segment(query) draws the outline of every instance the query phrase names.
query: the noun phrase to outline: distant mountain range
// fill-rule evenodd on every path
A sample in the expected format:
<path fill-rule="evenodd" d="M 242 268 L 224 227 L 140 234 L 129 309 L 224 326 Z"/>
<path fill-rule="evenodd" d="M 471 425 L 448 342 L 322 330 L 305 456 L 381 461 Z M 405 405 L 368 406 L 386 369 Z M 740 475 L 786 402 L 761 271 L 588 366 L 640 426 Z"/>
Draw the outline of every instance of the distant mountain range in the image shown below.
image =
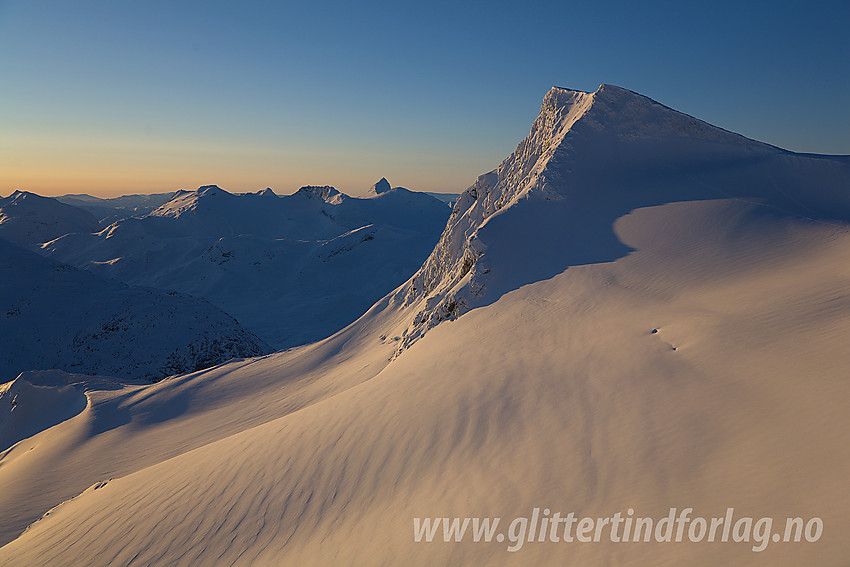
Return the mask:
<path fill-rule="evenodd" d="M 166 200 L 163 195 L 136 195 L 104 200 L 82 195 L 52 199 L 19 192 L 4 200 L 0 212 L 0 235 L 57 260 L 125 283 L 188 294 L 208 300 L 276 348 L 287 348 L 326 337 L 355 319 L 381 296 L 404 282 L 433 248 L 451 211 L 445 201 L 399 187 L 394 188 L 383 178 L 370 191 L 369 198 L 352 198 L 331 187 L 304 187 L 292 195 L 278 196 L 270 188 L 256 193 L 232 194 L 216 186 L 204 186 L 195 191 L 179 191 Z M 98 223 L 91 212 L 105 219 L 118 218 L 111 224 Z"/>
<path fill-rule="evenodd" d="M 29 192 L 16 191 L 8 197 L 0 199 L 0 237 L 26 247 L 49 241 L 69 233 L 88 233 L 100 231 L 101 226 L 97 219 L 89 212 L 73 206 L 62 203 L 55 199 L 40 196 Z"/>
<path fill-rule="evenodd" d="M 116 221 L 132 216 L 140 217 L 146 215 L 171 199 L 173 192 L 154 194 L 128 195 L 111 198 L 99 198 L 84 194 L 71 194 L 55 197 L 57 201 L 80 208 L 89 212 L 98 219 L 102 226 L 106 226 Z"/>

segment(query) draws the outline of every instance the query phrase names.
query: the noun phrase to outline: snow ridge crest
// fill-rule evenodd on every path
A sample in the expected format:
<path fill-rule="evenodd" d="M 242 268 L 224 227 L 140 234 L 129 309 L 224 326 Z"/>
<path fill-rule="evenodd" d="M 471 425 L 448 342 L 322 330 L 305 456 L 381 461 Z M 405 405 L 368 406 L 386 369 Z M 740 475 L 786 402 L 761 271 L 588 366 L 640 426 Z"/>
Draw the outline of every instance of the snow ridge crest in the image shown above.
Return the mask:
<path fill-rule="evenodd" d="M 586 159 L 600 164 L 617 162 L 621 152 L 634 152 L 627 159 L 640 160 L 640 149 L 646 142 L 650 148 L 699 144 L 706 149 L 721 147 L 727 152 L 747 152 L 752 155 L 771 153 L 781 150 L 727 131 L 662 105 L 647 97 L 615 85 L 603 84 L 593 93 L 559 87 L 552 87 L 544 97 L 538 114 L 528 135 L 496 169 L 481 176 L 458 199 L 439 242 L 426 262 L 401 291 L 399 300 L 404 306 L 416 305 L 417 314 L 402 338 L 399 353 L 440 321 L 457 317 L 477 303 L 485 287 L 489 268 L 479 260 L 488 247 L 478 234 L 489 220 L 524 199 L 562 200 L 578 189 L 571 181 L 574 171 L 587 170 Z"/>

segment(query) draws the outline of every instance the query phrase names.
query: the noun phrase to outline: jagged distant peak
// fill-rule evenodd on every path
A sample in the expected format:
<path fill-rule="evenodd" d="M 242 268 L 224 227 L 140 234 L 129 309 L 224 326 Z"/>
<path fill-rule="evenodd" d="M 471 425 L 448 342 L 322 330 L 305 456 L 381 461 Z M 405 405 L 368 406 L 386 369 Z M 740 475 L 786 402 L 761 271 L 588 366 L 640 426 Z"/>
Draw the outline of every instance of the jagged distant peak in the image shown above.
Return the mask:
<path fill-rule="evenodd" d="M 345 196 L 334 187 L 325 185 L 327 186 L 304 186 L 299 189 L 296 194 L 311 199 L 318 199 L 330 203 L 335 203 L 340 201 Z"/>
<path fill-rule="evenodd" d="M 267 188 L 259 191 L 255 194 L 261 196 L 266 196 L 277 197 L 277 195 L 271 188 Z"/>
<path fill-rule="evenodd" d="M 368 195 L 378 195 L 386 192 L 391 190 L 391 185 L 385 177 L 383 177 L 371 187 L 368 192 Z"/>

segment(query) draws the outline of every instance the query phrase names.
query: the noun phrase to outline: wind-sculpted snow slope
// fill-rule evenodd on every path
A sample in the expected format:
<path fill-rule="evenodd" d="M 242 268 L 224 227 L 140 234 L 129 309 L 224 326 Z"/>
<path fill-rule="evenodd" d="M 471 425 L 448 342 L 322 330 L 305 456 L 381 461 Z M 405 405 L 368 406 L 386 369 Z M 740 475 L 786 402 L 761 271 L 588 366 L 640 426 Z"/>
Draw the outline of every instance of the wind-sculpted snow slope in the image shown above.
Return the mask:
<path fill-rule="evenodd" d="M 182 292 L 209 300 L 275 347 L 284 348 L 324 338 L 353 321 L 382 296 L 407 280 L 433 248 L 451 210 L 443 203 L 424 194 L 400 188 L 388 189 L 368 199 L 351 198 L 330 187 L 304 187 L 294 194 L 280 198 L 269 189 L 253 194 L 232 194 L 212 185 L 193 191 L 178 192 L 173 199 L 144 218 L 131 218 L 114 224 L 97 234 L 71 234 L 46 244 L 42 252 L 64 262 L 132 284 Z"/>
<path fill-rule="evenodd" d="M 480 177 L 458 200 L 437 247 L 403 291 L 406 304 L 416 304 L 419 314 L 403 336 L 402 349 L 442 320 L 454 318 L 470 308 L 489 303 L 508 290 L 552 276 L 573 265 L 614 260 L 630 251 L 615 236 L 611 227 L 617 218 L 636 208 L 677 201 L 734 198 L 761 203 L 782 212 L 809 218 L 850 219 L 850 157 L 796 154 L 728 132 L 617 86 L 602 85 L 594 94 L 555 87 L 546 96 L 529 135 L 497 169 Z"/>
<path fill-rule="evenodd" d="M 850 297 L 847 292 L 850 233 L 845 225 L 790 218 L 736 200 L 673 204 L 636 211 L 617 222 L 616 233 L 634 252 L 613 262 L 575 267 L 549 279 L 507 293 L 494 302 L 437 327 L 387 365 L 391 346 L 375 336 L 405 312 L 389 298 L 344 332 L 317 345 L 166 381 L 133 392 L 91 393 L 92 409 L 15 447 L 0 468 L 0 483 L 17 488 L 0 496 L 2 509 L 37 516 L 74 495 L 0 551 L 0 563 L 54 565 L 328 565 L 686 565 L 843 566 L 850 548 L 845 537 L 850 513 L 840 497 L 850 465 L 846 452 L 835 450 L 850 443 L 848 352 L 842 345 L 850 327 Z M 704 543 L 524 542 L 520 551 L 508 552 L 509 541 L 443 543 L 441 530 L 432 543 L 413 541 L 413 517 L 501 517 L 504 536 L 513 517 L 529 517 L 534 507 L 596 518 L 633 508 L 639 516 L 662 518 L 672 508 L 694 507 L 694 515 L 722 517 L 731 506 L 739 516 L 821 518 L 826 528 L 818 543 L 769 543 L 764 551 L 754 553 L 755 542 Z M 112 428 L 93 436 L 98 419 Z"/>
<path fill-rule="evenodd" d="M 241 327 L 229 316 L 203 300 L 180 294 L 128 286 L 40 256 L 0 239 L 0 338 L 0 381 L 8 381 L 27 370 L 60 369 L 71 372 L 157 380 L 166 376 L 202 369 L 236 357 L 254 356 L 270 352 L 270 347 Z"/>
<path fill-rule="evenodd" d="M 237 361 L 178 377 L 172 377 L 148 386 L 111 381 L 106 384 L 90 378 L 81 386 L 92 403 L 81 413 L 0 452 L 0 485 L 15 488 L 0 493 L 0 546 L 13 539 L 51 508 L 110 478 L 123 476 L 245 430 L 293 413 L 372 378 L 387 365 L 393 346 L 381 344 L 377 337 L 379 328 L 390 325 L 401 316 L 386 298 L 377 304 L 354 325 L 323 342 L 254 359 Z M 0 552 L 0 566 L 6 558 Z M 56 416 L 41 416 L 47 421 Z"/>
<path fill-rule="evenodd" d="M 53 370 L 44 372 L 30 371 L 21 373 L 16 379 L 0 386 L 0 453 L 4 452 L 18 442 L 75 416 L 85 409 L 87 402 L 84 393 L 76 388 L 64 378 L 71 376 L 61 371 Z"/>

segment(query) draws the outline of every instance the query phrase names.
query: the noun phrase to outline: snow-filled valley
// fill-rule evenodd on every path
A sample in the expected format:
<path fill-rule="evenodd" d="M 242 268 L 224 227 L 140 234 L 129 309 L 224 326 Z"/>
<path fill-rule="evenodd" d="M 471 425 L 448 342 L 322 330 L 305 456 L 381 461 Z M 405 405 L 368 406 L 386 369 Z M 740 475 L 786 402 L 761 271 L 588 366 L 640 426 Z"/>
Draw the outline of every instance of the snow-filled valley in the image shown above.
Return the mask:
<path fill-rule="evenodd" d="M 24 352 L 32 367 L 16 366 L 0 390 L 0 565 L 813 565 L 846 566 L 850 512 L 843 497 L 850 471 L 850 349 L 850 157 L 793 153 L 725 131 L 620 87 L 603 85 L 593 93 L 553 87 L 529 133 L 510 156 L 457 197 L 452 209 L 431 196 L 377 183 L 366 199 L 351 198 L 329 187 L 306 187 L 285 198 L 268 191 L 236 196 L 213 185 L 178 193 L 156 207 L 102 226 L 90 211 L 66 217 L 52 202 L 40 221 L 11 210 L 20 193 L 0 202 L 0 241 L 2 364 Z M 715 518 L 733 507 L 740 516 L 778 518 L 820 518 L 824 531 L 816 542 L 734 542 L 554 542 L 530 536 L 518 551 L 509 551 L 508 522 L 539 507 L 598 519 L 633 509 L 646 516 L 663 517 L 672 506 Z M 191 366 L 151 385 L 142 370 L 161 368 L 147 351 L 130 359 L 129 351 L 176 345 L 214 330 L 244 351 L 220 349 L 214 367 Z M 415 542 L 413 518 L 502 517 L 502 541 Z"/>

